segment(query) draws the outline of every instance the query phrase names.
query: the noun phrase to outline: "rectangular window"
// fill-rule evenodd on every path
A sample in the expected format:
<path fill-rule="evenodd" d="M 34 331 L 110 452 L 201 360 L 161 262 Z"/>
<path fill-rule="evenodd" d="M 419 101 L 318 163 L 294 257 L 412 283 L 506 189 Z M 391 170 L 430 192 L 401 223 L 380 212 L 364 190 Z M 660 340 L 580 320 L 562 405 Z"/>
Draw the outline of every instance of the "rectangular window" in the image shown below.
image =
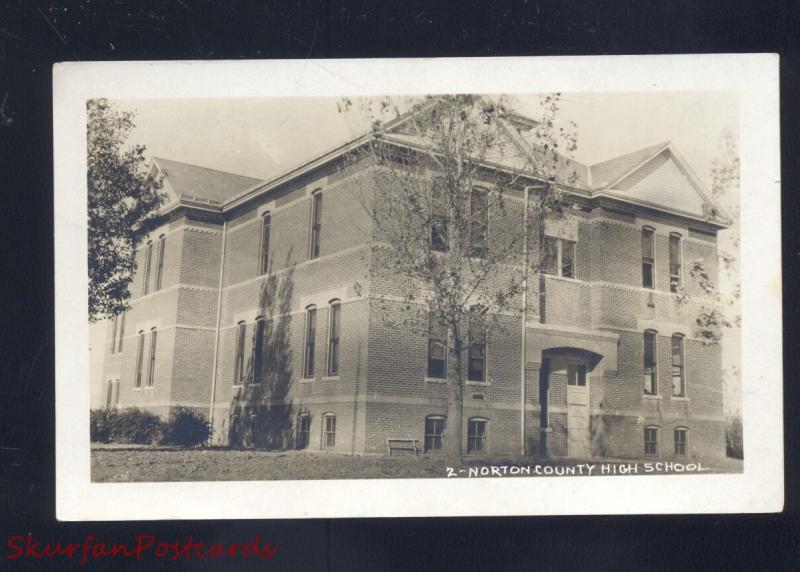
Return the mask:
<path fill-rule="evenodd" d="M 264 274 L 268 272 L 270 238 L 271 220 L 271 213 L 265 213 L 262 218 L 262 227 L 261 238 L 260 253 L 259 274 Z"/>
<path fill-rule="evenodd" d="M 430 313 L 429 320 L 428 366 L 427 369 L 427 378 L 444 379 L 447 375 L 447 349 L 445 343 L 446 336 L 444 327 Z"/>
<path fill-rule="evenodd" d="M 136 362 L 136 366 L 135 387 L 139 388 L 142 384 L 143 354 L 144 352 L 144 339 L 145 335 L 144 332 L 139 332 L 137 348 Z"/>
<path fill-rule="evenodd" d="M 443 252 L 448 251 L 449 243 L 449 210 L 446 183 L 439 179 L 435 179 L 432 184 L 431 199 L 431 250 Z"/>
<path fill-rule="evenodd" d="M 157 270 L 154 290 L 157 291 L 161 288 L 163 271 L 165 248 L 165 236 L 161 235 L 159 239 Z"/>
<path fill-rule="evenodd" d="M 266 323 L 264 319 L 257 319 L 256 324 L 253 341 L 253 383 L 260 383 L 264 377 L 263 372 L 264 336 L 265 334 L 265 327 Z"/>
<path fill-rule="evenodd" d="M 542 272 L 546 274 L 568 278 L 575 278 L 575 268 L 576 242 L 574 241 L 545 236 L 542 246 L 541 259 L 541 264 Z"/>
<path fill-rule="evenodd" d="M 310 258 L 313 259 L 320 257 L 321 224 L 322 212 L 322 195 L 319 191 L 312 195 L 312 227 L 310 251 Z"/>
<path fill-rule="evenodd" d="M 111 409 L 113 401 L 114 384 L 110 379 L 107 383 L 106 409 L 108 410 Z"/>
<path fill-rule="evenodd" d="M 567 368 L 567 379 L 568 385 L 586 387 L 586 365 L 569 365 Z"/>
<path fill-rule="evenodd" d="M 111 350 L 110 354 L 114 354 L 116 350 L 117 340 L 118 316 L 115 316 L 112 322 Z"/>
<path fill-rule="evenodd" d="M 644 395 L 657 395 L 657 377 L 656 344 L 656 333 L 651 331 L 644 332 L 644 358 L 643 362 L 644 374 Z"/>
<path fill-rule="evenodd" d="M 558 239 L 546 236 L 544 238 L 542 257 L 542 273 L 553 275 L 558 275 Z"/>
<path fill-rule="evenodd" d="M 674 335 L 671 339 L 672 371 L 672 395 L 676 397 L 685 397 L 685 382 L 684 361 L 683 340 L 682 336 Z"/>
<path fill-rule="evenodd" d="M 675 234 L 671 234 L 669 237 L 669 257 L 670 279 L 670 291 L 676 293 L 681 285 L 681 239 L 679 235 Z"/>
<path fill-rule="evenodd" d="M 117 407 L 119 403 L 120 393 L 120 381 L 118 378 L 114 383 L 115 393 L 113 403 L 113 407 L 115 408 Z"/>
<path fill-rule="evenodd" d="M 156 352 L 157 332 L 154 328 L 151 332 L 148 373 L 147 382 L 147 386 L 153 386 L 154 382 L 154 376 L 156 360 Z"/>
<path fill-rule="evenodd" d="M 323 417 L 324 423 L 323 443 L 325 448 L 330 448 L 335 447 L 336 429 L 336 417 L 333 415 L 327 415 Z"/>
<path fill-rule="evenodd" d="M 236 349 L 234 368 L 234 384 L 237 385 L 243 383 L 244 373 L 244 351 L 246 330 L 246 326 L 245 322 L 239 322 L 237 329 Z"/>
<path fill-rule="evenodd" d="M 575 243 L 574 241 L 565 240 L 561 240 L 561 261 L 560 265 L 562 277 L 570 278 L 574 278 Z"/>
<path fill-rule="evenodd" d="M 310 415 L 306 414 L 298 416 L 297 429 L 296 449 L 306 449 L 309 443 L 310 427 Z"/>
<path fill-rule="evenodd" d="M 654 233 L 653 229 L 647 228 L 642 228 L 642 286 L 645 288 L 654 289 Z"/>
<path fill-rule="evenodd" d="M 328 376 L 336 376 L 339 372 L 339 353 L 340 331 L 340 322 L 341 306 L 338 302 L 330 305 L 329 347 L 328 348 Z"/>
<path fill-rule="evenodd" d="M 644 454 L 647 456 L 658 456 L 658 429 L 654 427 L 646 427 L 644 430 Z"/>
<path fill-rule="evenodd" d="M 149 292 L 150 273 L 151 269 L 152 253 L 153 248 L 152 246 L 152 242 L 148 242 L 147 245 L 145 255 L 145 263 L 143 275 L 143 287 L 142 294 L 146 296 Z"/>
<path fill-rule="evenodd" d="M 125 328 L 125 324 L 126 314 L 124 311 L 121 316 L 120 326 L 117 337 L 118 337 L 118 346 L 117 351 L 122 353 L 123 349 L 123 343 Z"/>
<path fill-rule="evenodd" d="M 482 382 L 486 381 L 486 327 L 484 317 L 474 309 L 469 321 L 468 373 L 468 380 Z"/>
<path fill-rule="evenodd" d="M 313 378 L 315 371 L 315 349 L 316 327 L 316 308 L 309 308 L 306 313 L 306 329 L 305 342 L 304 365 L 304 378 Z"/>
<path fill-rule="evenodd" d="M 471 195 L 471 217 L 470 232 L 472 257 L 485 257 L 487 250 L 488 222 L 488 192 L 483 189 L 473 189 Z"/>
<path fill-rule="evenodd" d="M 676 428 L 674 432 L 674 454 L 681 457 L 686 456 L 688 435 L 688 430 L 684 428 Z"/>
<path fill-rule="evenodd" d="M 427 417 L 425 420 L 425 438 L 424 445 L 425 451 L 436 450 L 440 450 L 442 447 L 444 430 L 445 428 L 445 417 Z"/>
<path fill-rule="evenodd" d="M 468 422 L 468 452 L 480 452 L 485 450 L 486 430 L 486 420 L 478 419 L 470 419 Z"/>

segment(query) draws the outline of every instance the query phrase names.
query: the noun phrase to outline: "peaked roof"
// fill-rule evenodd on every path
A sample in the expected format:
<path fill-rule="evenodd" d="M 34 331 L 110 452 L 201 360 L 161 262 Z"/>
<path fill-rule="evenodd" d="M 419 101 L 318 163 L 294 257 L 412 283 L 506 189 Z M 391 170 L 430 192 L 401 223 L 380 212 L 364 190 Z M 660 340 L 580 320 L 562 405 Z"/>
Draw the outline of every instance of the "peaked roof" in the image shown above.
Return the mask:
<path fill-rule="evenodd" d="M 589 167 L 591 174 L 591 185 L 592 189 L 600 189 L 611 186 L 624 176 L 654 157 L 671 144 L 667 141 L 628 153 L 611 159 L 606 161 L 594 164 Z"/>
<path fill-rule="evenodd" d="M 710 222 L 707 215 L 710 205 L 718 215 L 713 222 L 725 225 L 729 218 L 713 201 L 702 182 L 671 142 L 666 141 L 601 162 L 588 165 L 561 155 L 562 163 L 556 176 L 561 182 L 588 192 L 590 196 L 602 196 L 618 198 L 647 206 L 671 210 Z M 181 198 L 218 205 L 225 209 L 233 208 L 282 184 L 292 178 L 315 168 L 342 155 L 370 140 L 371 133 L 365 133 L 327 152 L 312 158 L 267 181 L 161 158 L 153 158 L 153 164 L 165 177 L 165 188 L 173 193 L 176 200 Z M 517 124 L 525 119 L 515 115 L 507 122 L 502 122 L 511 144 L 486 155 L 487 163 L 523 171 L 528 165 L 530 155 L 542 152 L 525 139 Z M 424 148 L 423 140 L 403 126 L 411 116 L 407 113 L 388 121 L 385 126 L 384 137 L 400 145 Z M 569 180 L 572 175 L 577 175 L 577 180 Z"/>
<path fill-rule="evenodd" d="M 262 180 L 227 172 L 157 157 L 153 157 L 153 163 L 164 176 L 166 184 L 175 194 L 177 198 L 199 199 L 216 203 L 222 204 L 244 191 L 263 183 Z"/>

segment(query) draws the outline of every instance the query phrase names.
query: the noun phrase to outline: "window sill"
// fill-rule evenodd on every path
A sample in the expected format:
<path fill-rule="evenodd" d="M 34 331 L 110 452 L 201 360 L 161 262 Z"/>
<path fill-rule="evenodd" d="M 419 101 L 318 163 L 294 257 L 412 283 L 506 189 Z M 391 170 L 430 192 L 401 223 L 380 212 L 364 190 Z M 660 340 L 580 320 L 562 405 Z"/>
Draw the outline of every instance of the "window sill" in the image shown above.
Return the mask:
<path fill-rule="evenodd" d="M 688 397 L 684 396 L 672 396 L 671 399 L 673 401 L 685 402 L 689 402 L 690 400 Z"/>
<path fill-rule="evenodd" d="M 467 380 L 465 385 L 475 386 L 488 387 L 492 385 L 492 381 L 483 381 Z"/>
<path fill-rule="evenodd" d="M 313 378 L 298 378 L 298 382 L 300 383 L 309 384 L 307 383 L 312 383 L 316 380 Z"/>
<path fill-rule="evenodd" d="M 132 390 L 136 392 L 140 391 L 143 389 L 140 387 L 134 387 Z"/>
<path fill-rule="evenodd" d="M 425 377 L 425 382 L 427 383 L 442 384 L 446 384 L 448 379 L 444 378 L 435 378 Z"/>
<path fill-rule="evenodd" d="M 644 394 L 642 395 L 643 399 L 654 400 L 661 400 L 663 396 L 659 395 L 654 395 Z"/>
<path fill-rule="evenodd" d="M 153 386 L 148 386 L 144 387 L 145 392 L 146 391 L 151 390 L 155 387 Z"/>
<path fill-rule="evenodd" d="M 338 381 L 340 378 L 339 374 L 334 376 L 324 376 L 322 377 L 322 381 Z"/>

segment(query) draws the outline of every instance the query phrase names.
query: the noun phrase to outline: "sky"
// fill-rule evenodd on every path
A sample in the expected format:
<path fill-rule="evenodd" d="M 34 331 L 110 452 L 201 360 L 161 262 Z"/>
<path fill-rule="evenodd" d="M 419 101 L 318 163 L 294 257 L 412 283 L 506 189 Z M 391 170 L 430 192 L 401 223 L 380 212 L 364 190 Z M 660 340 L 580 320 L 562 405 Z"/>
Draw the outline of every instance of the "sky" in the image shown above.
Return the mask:
<path fill-rule="evenodd" d="M 155 156 L 269 180 L 365 132 L 368 124 L 358 110 L 340 114 L 338 98 L 293 97 L 289 98 L 265 98 L 114 100 L 116 108 L 136 111 L 135 126 L 129 142 L 145 145 L 147 158 Z M 645 147 L 670 140 L 700 178 L 710 187 L 710 168 L 719 151 L 718 145 L 722 131 L 727 128 L 738 140 L 738 96 L 725 92 L 630 92 L 626 93 L 563 93 L 559 119 L 562 124 L 572 120 L 577 124 L 578 144 L 575 159 L 584 163 L 593 164 Z M 514 100 L 518 113 L 536 118 L 538 96 L 515 94 Z M 725 367 L 738 366 L 738 332 L 733 332 L 723 345 Z M 739 399 L 737 385 L 728 388 L 726 408 L 735 409 Z M 102 340 L 101 328 L 93 328 L 92 347 Z M 734 235 L 721 235 L 721 244 L 728 246 Z M 733 282 L 722 279 L 721 288 L 729 288 Z"/>

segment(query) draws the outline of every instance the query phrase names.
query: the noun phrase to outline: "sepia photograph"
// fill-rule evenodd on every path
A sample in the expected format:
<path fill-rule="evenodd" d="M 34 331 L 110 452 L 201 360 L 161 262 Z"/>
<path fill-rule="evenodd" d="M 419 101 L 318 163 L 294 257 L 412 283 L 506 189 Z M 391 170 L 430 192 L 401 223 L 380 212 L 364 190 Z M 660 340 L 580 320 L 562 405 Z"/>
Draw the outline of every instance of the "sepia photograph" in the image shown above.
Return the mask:
<path fill-rule="evenodd" d="M 470 469 L 545 460 L 558 465 L 651 463 L 655 475 L 671 464 L 686 471 L 742 471 L 738 368 L 738 101 L 730 94 L 677 93 L 652 95 L 556 93 L 527 95 L 435 95 L 365 99 L 88 101 L 90 317 L 97 332 L 93 345 L 92 476 L 97 481 L 446 477 L 445 466 Z"/>
<path fill-rule="evenodd" d="M 514 490 L 553 480 L 580 488 L 613 476 L 612 488 L 641 486 L 665 476 L 682 489 L 707 476 L 744 475 L 752 450 L 745 455 L 749 409 L 743 386 L 743 292 L 742 147 L 746 146 L 741 92 L 734 87 L 634 89 L 577 89 L 574 80 L 561 89 L 495 89 L 441 91 L 275 94 L 137 96 L 92 89 L 72 132 L 83 124 L 85 180 L 83 250 L 85 258 L 87 392 L 80 420 L 90 483 L 113 496 L 111 487 L 220 482 L 355 482 L 410 480 L 418 494 L 420 478 L 445 487 L 475 479 L 517 483 Z M 780 391 L 779 369 L 771 387 Z"/>

